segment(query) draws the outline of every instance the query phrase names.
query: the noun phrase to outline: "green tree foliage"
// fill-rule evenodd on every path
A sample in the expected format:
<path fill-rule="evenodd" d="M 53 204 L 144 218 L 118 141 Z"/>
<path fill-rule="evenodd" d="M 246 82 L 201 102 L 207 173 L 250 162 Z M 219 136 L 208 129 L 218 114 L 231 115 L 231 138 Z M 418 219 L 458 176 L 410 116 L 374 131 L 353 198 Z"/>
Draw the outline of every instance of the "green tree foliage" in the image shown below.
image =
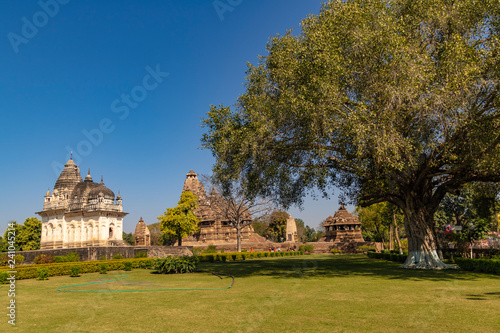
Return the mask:
<path fill-rule="evenodd" d="M 260 57 L 258 65 L 249 65 L 245 93 L 240 96 L 234 110 L 224 106 L 212 106 L 203 122 L 208 131 L 202 138 L 203 147 L 211 150 L 216 159 L 214 171 L 220 179 L 229 179 L 242 176 L 247 179 L 248 192 L 275 196 L 285 208 L 292 204 L 301 204 L 306 193 L 316 187 L 327 196 L 332 185 L 338 186 L 354 201 L 364 206 L 387 201 L 403 209 L 410 253 L 404 267 L 425 268 L 448 268 L 437 256 L 434 232 L 434 214 L 445 195 L 467 183 L 475 181 L 500 181 L 500 158 L 499 82 L 500 76 L 500 7 L 497 0 L 472 1 L 422 0 L 349 0 L 327 2 L 318 16 L 310 16 L 302 21 L 302 32 L 297 36 L 289 32 L 282 36 L 273 37 L 267 45 L 268 55 Z"/>
<path fill-rule="evenodd" d="M 40 249 L 41 234 L 41 230 L 42 224 L 40 220 L 34 217 L 25 219 L 24 224 L 19 224 L 14 221 L 15 239 L 15 245 L 16 251 L 24 251 L 35 250 Z M 7 251 L 8 243 L 4 242 L 2 246 L 2 251 Z M 4 239 L 8 239 L 8 228 L 4 234 Z"/>
<path fill-rule="evenodd" d="M 267 237 L 275 242 L 280 242 L 286 239 L 286 222 L 288 218 L 288 213 L 284 211 L 276 210 L 271 213 L 269 220 L 269 224 L 267 228 L 266 233 Z"/>
<path fill-rule="evenodd" d="M 307 241 L 306 240 L 306 229 L 305 224 L 303 220 L 299 218 L 297 218 L 295 219 L 297 230 L 297 235 L 298 241 L 303 242 Z"/>
<path fill-rule="evenodd" d="M 457 247 L 460 252 L 465 253 L 471 244 L 476 241 L 485 237 L 487 233 L 492 227 L 496 227 L 497 219 L 496 221 L 499 203 L 498 198 L 500 191 L 498 184 L 487 184 L 476 183 L 467 185 L 453 193 L 448 193 L 441 203 L 438 210 L 435 215 L 435 218 L 440 230 L 439 235 L 444 238 L 444 243 L 451 241 Z M 462 230 L 444 234 L 443 229 L 446 225 L 461 226 Z"/>
<path fill-rule="evenodd" d="M 161 231 L 164 235 L 173 236 L 177 239 L 179 247 L 182 245 L 182 238 L 186 237 L 200 230 L 199 229 L 198 224 L 199 220 L 193 212 L 198 206 L 197 202 L 198 200 L 196 196 L 189 191 L 182 192 L 178 206 L 172 208 L 168 208 L 164 214 L 158 217 Z"/>
<path fill-rule="evenodd" d="M 127 233 L 123 232 L 122 235 L 123 240 L 127 242 L 129 244 L 133 246 L 135 245 L 135 241 L 133 233 Z"/>
<path fill-rule="evenodd" d="M 324 230 L 320 224 L 320 226 L 318 230 L 317 230 L 309 226 L 306 226 L 305 231 L 305 241 L 308 242 L 316 242 L 320 240 L 321 238 L 325 236 L 325 234 Z M 322 224 L 324 222 L 323 220 Z"/>

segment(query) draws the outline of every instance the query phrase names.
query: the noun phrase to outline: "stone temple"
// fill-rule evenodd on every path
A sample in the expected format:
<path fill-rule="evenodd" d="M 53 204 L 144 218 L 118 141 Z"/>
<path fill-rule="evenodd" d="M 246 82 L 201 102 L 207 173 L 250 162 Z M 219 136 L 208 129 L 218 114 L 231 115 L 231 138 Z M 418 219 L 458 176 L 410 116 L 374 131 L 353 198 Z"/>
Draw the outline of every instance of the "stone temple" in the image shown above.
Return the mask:
<path fill-rule="evenodd" d="M 111 190 L 104 185 L 102 177 L 100 183 L 93 182 L 90 171 L 83 181 L 79 169 L 71 158 L 65 165 L 55 184 L 52 193 L 48 190 L 44 198 L 43 210 L 37 213 L 42 219 L 41 249 L 72 248 L 77 247 L 123 245 L 128 245 L 122 240 L 123 222 L 123 217 L 129 213 L 123 212 L 121 195 L 116 196 Z"/>
<path fill-rule="evenodd" d="M 364 242 L 361 231 L 361 224 L 358 218 L 347 211 L 343 204 L 335 213 L 333 217 L 329 216 L 326 220 L 324 224 L 325 232 L 326 236 L 321 240 L 327 242 L 341 243 L 352 242 Z"/>
<path fill-rule="evenodd" d="M 208 196 L 202 182 L 200 182 L 195 172 L 192 169 L 186 176 L 183 188 L 183 192 L 188 190 L 198 197 L 198 208 L 194 210 L 194 214 L 198 217 L 200 221 L 198 225 L 200 227 L 200 231 L 183 240 L 181 244 L 190 246 L 195 245 L 214 245 L 235 244 L 237 241 L 237 230 L 215 212 L 211 207 L 210 199 L 213 193 Z M 266 242 L 265 238 L 255 233 L 250 223 L 241 230 L 241 239 L 242 243 L 257 243 Z M 247 222 L 253 218 L 249 215 Z"/>

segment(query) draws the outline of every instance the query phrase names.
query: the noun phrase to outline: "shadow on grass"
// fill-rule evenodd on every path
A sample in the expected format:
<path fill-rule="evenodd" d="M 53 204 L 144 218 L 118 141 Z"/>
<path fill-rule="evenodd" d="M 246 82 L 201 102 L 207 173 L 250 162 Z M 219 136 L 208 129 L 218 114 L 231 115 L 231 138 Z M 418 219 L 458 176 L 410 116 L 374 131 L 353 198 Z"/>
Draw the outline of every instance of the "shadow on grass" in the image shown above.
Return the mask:
<path fill-rule="evenodd" d="M 270 258 L 231 262 L 200 263 L 198 271 L 210 272 L 214 271 L 239 277 L 258 276 L 268 276 L 278 278 L 298 278 L 303 279 L 360 276 L 382 277 L 388 279 L 429 280 L 443 281 L 458 280 L 473 280 L 487 278 L 498 279 L 495 275 L 468 272 L 457 270 L 416 270 L 399 268 L 402 264 L 388 261 L 368 258 L 363 255 L 344 255 L 340 256 L 324 255 L 304 255 L 306 256 L 294 257 Z"/>

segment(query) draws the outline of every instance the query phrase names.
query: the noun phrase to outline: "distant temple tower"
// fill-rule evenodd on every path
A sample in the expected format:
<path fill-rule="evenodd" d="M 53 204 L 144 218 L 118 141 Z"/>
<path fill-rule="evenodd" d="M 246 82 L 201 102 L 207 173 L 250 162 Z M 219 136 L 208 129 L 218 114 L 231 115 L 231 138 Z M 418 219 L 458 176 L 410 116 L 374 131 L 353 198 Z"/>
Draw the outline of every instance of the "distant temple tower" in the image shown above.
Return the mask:
<path fill-rule="evenodd" d="M 292 242 L 296 242 L 298 240 L 297 229 L 296 223 L 292 216 L 289 213 L 289 216 L 286 222 L 286 241 Z"/>
<path fill-rule="evenodd" d="M 194 214 L 198 217 L 200 221 L 198 225 L 200 227 L 200 231 L 182 240 L 182 244 L 190 246 L 195 245 L 220 245 L 237 242 L 237 230 L 227 221 L 216 213 L 212 207 L 214 200 L 210 200 L 218 194 L 212 192 L 208 197 L 202 182 L 198 178 L 196 173 L 191 169 L 186 175 L 183 191 L 189 191 L 195 195 L 198 199 L 198 208 L 194 210 Z M 248 225 L 241 229 L 241 237 L 242 243 L 266 242 L 264 238 L 255 233 L 251 225 Z M 248 215 L 248 221 L 252 221 L 252 217 Z"/>
<path fill-rule="evenodd" d="M 66 164 L 56 182 L 52 194 L 49 189 L 45 194 L 43 210 L 36 213 L 42 217 L 41 249 L 67 248 L 93 246 L 126 245 L 122 238 L 123 226 L 123 217 L 128 214 L 123 212 L 122 199 L 120 195 L 115 198 L 114 193 L 104 185 L 102 177 L 100 183 L 94 183 L 89 171 L 83 182 L 78 167 L 71 158 Z"/>
<path fill-rule="evenodd" d="M 346 242 L 364 242 L 361 232 L 361 224 L 358 218 L 347 211 L 343 204 L 342 204 L 338 211 L 333 216 L 329 216 L 326 220 L 324 224 L 325 231 L 326 237 L 325 235 L 324 241 L 329 242 L 339 243 Z"/>
<path fill-rule="evenodd" d="M 150 232 L 146 224 L 141 217 L 137 225 L 136 226 L 134 235 L 135 241 L 135 246 L 150 246 L 151 244 L 150 236 Z"/>

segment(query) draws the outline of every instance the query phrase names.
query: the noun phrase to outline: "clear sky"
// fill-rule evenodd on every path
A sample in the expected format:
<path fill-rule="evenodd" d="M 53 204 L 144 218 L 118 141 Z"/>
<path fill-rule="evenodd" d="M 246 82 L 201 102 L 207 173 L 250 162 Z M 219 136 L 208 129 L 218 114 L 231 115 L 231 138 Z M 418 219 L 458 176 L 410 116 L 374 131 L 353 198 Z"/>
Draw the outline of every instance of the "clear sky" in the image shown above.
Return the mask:
<path fill-rule="evenodd" d="M 141 215 L 147 224 L 154 223 L 166 209 L 177 205 L 186 173 L 191 169 L 200 174 L 209 174 L 214 160 L 210 152 L 199 148 L 202 133 L 201 120 L 212 104 L 232 105 L 244 90 L 246 62 L 256 63 L 259 55 L 266 55 L 265 47 L 270 37 L 292 28 L 298 33 L 300 20 L 311 14 L 319 14 L 321 0 L 272 0 L 124 1 L 68 0 L 0 1 L 0 97 L 1 155 L 0 228 L 2 235 L 8 221 L 22 222 L 43 208 L 43 197 L 47 189 L 51 190 L 71 150 L 84 178 L 89 167 L 94 181 L 99 181 L 102 174 L 107 187 L 123 197 L 124 211 L 129 212 L 124 221 L 125 232 L 132 232 Z M 314 228 L 339 207 L 336 195 L 328 200 L 307 198 L 302 211 L 294 207 L 288 211 Z"/>

